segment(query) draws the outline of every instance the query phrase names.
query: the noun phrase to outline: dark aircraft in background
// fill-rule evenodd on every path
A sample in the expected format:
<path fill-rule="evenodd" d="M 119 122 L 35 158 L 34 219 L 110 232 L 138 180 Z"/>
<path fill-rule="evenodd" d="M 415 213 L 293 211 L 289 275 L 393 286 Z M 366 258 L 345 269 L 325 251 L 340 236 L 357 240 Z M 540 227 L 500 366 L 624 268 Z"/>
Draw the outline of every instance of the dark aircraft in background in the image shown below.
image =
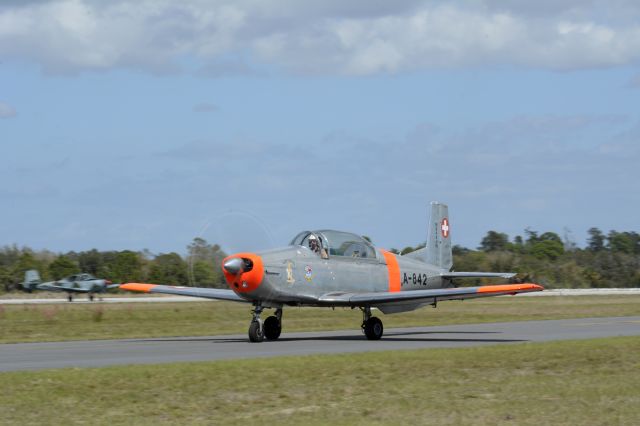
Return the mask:
<path fill-rule="evenodd" d="M 73 295 L 81 293 L 88 294 L 88 299 L 93 302 L 95 293 L 103 293 L 107 291 L 105 290 L 118 288 L 120 284 L 112 284 L 109 280 L 97 278 L 90 274 L 86 273 L 75 274 L 59 280 L 42 283 L 39 274 L 37 270 L 30 270 L 25 272 L 25 281 L 20 284 L 24 290 L 30 292 L 34 290 L 55 291 L 66 291 L 69 302 L 73 301 Z"/>
<path fill-rule="evenodd" d="M 506 284 L 455 288 L 452 279 L 497 277 L 508 279 L 514 277 L 514 273 L 452 272 L 451 226 L 446 205 L 434 202 L 431 207 L 427 244 L 425 248 L 404 256 L 400 256 L 375 247 L 365 239 L 355 234 L 331 230 L 305 231 L 297 235 L 287 247 L 256 253 L 236 253 L 223 260 L 222 269 L 230 290 L 135 283 L 124 284 L 119 287 L 126 290 L 150 293 L 160 293 L 252 303 L 253 315 L 248 332 L 250 341 L 274 340 L 280 337 L 283 308 L 287 306 L 344 307 L 359 308 L 363 311 L 362 330 L 369 340 L 379 340 L 383 334 L 383 325 L 380 319 L 372 315 L 372 307 L 386 314 L 410 311 L 426 305 L 436 306 L 440 301 L 515 294 L 544 290 L 541 286 L 534 284 Z M 263 321 L 260 316 L 265 308 L 275 309 L 275 314 Z"/>

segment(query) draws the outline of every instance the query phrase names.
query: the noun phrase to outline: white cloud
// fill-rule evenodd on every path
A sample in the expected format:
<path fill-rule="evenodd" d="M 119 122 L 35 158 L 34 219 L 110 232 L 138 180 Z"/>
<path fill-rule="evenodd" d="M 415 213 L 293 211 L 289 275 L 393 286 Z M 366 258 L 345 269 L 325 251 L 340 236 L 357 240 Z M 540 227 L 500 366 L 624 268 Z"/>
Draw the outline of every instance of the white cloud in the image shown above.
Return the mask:
<path fill-rule="evenodd" d="M 394 73 L 419 69 L 473 66 L 511 65 L 558 70 L 617 66 L 634 63 L 640 58 L 640 5 L 627 0 L 586 2 L 574 1 L 509 2 L 494 0 L 446 2 L 416 1 L 395 3 L 389 2 L 330 1 L 314 4 L 283 0 L 259 1 L 220 1 L 190 0 L 178 3 L 167 0 L 116 0 L 108 2 L 84 0 L 58 0 L 0 7 L 0 54 L 6 57 L 35 61 L 51 72 L 71 73 L 86 70 L 103 70 L 120 67 L 141 69 L 152 72 L 167 72 L 177 69 L 181 57 L 196 57 L 204 64 L 210 64 L 230 54 L 283 67 L 294 72 L 363 75 L 384 72 Z"/>
<path fill-rule="evenodd" d="M 4 103 L 0 102 L 0 118 L 11 118 L 15 116 L 16 116 L 16 112 L 14 108 Z"/>

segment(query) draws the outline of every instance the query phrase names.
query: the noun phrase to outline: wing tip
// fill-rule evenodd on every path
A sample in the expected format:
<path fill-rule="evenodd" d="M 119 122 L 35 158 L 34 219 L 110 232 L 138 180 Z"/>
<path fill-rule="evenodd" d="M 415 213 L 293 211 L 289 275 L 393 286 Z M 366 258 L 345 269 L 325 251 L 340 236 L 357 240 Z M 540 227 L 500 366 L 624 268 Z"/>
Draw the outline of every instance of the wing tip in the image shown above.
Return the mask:
<path fill-rule="evenodd" d="M 130 291 L 139 292 L 143 292 L 148 293 L 156 286 L 155 284 L 137 283 L 127 283 L 119 285 L 121 286 L 118 288 Z"/>
<path fill-rule="evenodd" d="M 522 283 L 520 284 L 491 285 L 483 286 L 478 288 L 478 293 L 512 293 L 539 291 L 543 291 L 544 287 L 538 284 L 530 283 Z"/>

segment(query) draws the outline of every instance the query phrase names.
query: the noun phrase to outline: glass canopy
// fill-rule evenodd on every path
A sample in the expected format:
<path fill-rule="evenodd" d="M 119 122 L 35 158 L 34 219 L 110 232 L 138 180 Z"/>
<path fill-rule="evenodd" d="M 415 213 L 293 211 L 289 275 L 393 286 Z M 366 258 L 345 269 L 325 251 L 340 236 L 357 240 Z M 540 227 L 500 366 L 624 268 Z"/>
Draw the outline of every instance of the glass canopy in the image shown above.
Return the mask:
<path fill-rule="evenodd" d="M 327 250 L 329 256 L 339 256 L 359 258 L 376 258 L 374 246 L 362 237 L 352 233 L 330 230 L 320 230 L 316 231 L 304 231 L 300 233 L 291 241 L 290 245 L 297 245 L 309 247 L 309 240 L 312 235 L 320 240 L 320 248 Z"/>

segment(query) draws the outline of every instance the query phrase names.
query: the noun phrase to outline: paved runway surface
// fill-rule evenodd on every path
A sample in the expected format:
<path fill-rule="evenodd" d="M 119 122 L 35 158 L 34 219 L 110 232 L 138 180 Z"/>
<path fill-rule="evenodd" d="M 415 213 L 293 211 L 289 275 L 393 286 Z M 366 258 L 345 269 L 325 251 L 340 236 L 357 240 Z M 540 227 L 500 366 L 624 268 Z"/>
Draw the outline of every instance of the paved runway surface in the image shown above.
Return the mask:
<path fill-rule="evenodd" d="M 640 336 L 640 316 L 628 317 L 596 318 L 464 325 L 391 329 L 386 331 L 381 341 L 367 341 L 359 331 L 336 331 L 326 332 L 284 333 L 279 341 L 254 344 L 248 342 L 246 335 L 88 341 L 39 343 L 0 344 L 0 371 L 8 371 L 71 367 L 96 367 L 123 364 L 152 364 L 183 361 L 194 361 L 318 354 L 339 353 L 446 347 L 463 347 L 483 345 L 621 336 Z"/>

